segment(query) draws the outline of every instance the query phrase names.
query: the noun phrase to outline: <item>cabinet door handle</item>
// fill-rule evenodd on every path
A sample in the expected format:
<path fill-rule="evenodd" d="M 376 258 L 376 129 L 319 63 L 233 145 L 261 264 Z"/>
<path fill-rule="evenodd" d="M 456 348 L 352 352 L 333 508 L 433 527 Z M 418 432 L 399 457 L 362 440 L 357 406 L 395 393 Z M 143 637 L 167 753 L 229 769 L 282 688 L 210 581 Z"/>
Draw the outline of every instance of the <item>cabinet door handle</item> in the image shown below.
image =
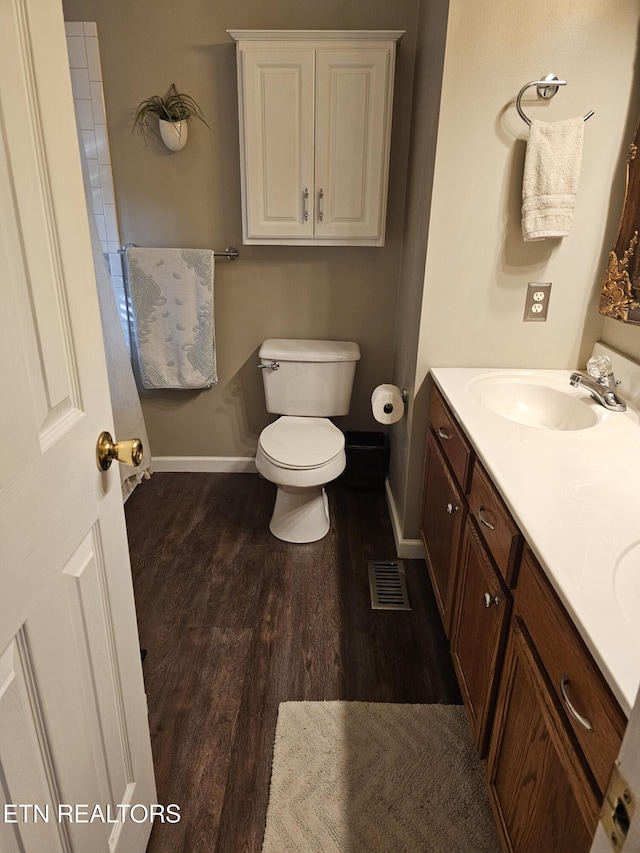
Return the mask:
<path fill-rule="evenodd" d="M 319 221 L 322 222 L 324 214 L 323 213 L 323 205 L 324 193 L 323 188 L 320 188 L 318 195 L 318 213 Z"/>
<path fill-rule="evenodd" d="M 481 505 L 478 509 L 477 514 L 479 521 L 484 525 L 491 530 L 495 530 L 495 526 L 486 519 L 483 514 L 485 507 Z"/>
<path fill-rule="evenodd" d="M 305 222 L 308 221 L 309 215 L 308 206 L 309 192 L 306 186 L 303 192 L 303 217 Z"/>
<path fill-rule="evenodd" d="M 439 427 L 437 433 L 440 438 L 445 440 L 449 440 L 453 437 L 452 436 L 446 433 L 442 427 Z"/>
<path fill-rule="evenodd" d="M 588 731 L 593 731 L 593 726 L 589 720 L 578 712 L 567 696 L 566 687 L 570 682 L 570 680 L 567 674 L 562 674 L 561 679 L 560 686 L 562 698 L 567 708 L 576 721 L 577 721 Z"/>
<path fill-rule="evenodd" d="M 446 507 L 446 512 L 451 516 L 454 512 L 458 512 L 460 508 L 458 505 L 454 505 L 450 502 L 449 502 Z"/>
<path fill-rule="evenodd" d="M 493 596 L 488 592 L 485 592 L 483 597 L 484 601 L 484 605 L 487 609 L 493 605 L 497 605 L 496 606 L 500 604 L 500 600 L 497 595 Z"/>

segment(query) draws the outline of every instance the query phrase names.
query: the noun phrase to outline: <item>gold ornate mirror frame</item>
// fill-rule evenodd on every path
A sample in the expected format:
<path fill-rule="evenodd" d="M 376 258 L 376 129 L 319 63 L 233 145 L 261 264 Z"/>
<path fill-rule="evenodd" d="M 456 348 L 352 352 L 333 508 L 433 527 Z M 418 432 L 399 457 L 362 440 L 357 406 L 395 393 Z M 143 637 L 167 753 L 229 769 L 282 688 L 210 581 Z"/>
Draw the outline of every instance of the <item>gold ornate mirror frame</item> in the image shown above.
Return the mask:
<path fill-rule="evenodd" d="M 638 235 L 640 228 L 640 156 L 637 156 L 640 143 L 640 124 L 628 151 L 625 195 L 620 226 L 614 249 L 609 255 L 609 263 L 602 286 L 599 307 L 599 313 L 620 321 L 640 325 L 640 252 L 638 252 Z"/>

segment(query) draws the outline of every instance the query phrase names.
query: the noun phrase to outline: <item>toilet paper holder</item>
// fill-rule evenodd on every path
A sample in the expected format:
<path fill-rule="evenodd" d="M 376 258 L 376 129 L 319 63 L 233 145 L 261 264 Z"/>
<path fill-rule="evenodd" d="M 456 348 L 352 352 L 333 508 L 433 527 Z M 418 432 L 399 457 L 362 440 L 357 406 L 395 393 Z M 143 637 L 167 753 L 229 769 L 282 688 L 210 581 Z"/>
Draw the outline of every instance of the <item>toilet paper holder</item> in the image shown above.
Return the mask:
<path fill-rule="evenodd" d="M 408 399 L 408 393 L 406 388 L 401 388 L 401 398 L 403 403 L 406 404 Z M 390 414 L 393 410 L 393 404 L 388 403 L 383 407 L 384 413 Z"/>

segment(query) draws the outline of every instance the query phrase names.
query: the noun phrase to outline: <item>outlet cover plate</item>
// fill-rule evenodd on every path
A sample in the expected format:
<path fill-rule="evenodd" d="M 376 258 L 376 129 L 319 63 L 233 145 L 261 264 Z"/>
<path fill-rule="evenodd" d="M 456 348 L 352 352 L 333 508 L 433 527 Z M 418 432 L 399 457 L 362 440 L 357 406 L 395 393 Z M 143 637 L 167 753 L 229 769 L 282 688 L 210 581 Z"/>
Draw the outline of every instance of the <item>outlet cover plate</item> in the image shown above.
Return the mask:
<path fill-rule="evenodd" d="M 526 322 L 541 322 L 546 321 L 547 317 L 551 286 L 551 282 L 528 282 L 524 315 L 523 320 Z"/>

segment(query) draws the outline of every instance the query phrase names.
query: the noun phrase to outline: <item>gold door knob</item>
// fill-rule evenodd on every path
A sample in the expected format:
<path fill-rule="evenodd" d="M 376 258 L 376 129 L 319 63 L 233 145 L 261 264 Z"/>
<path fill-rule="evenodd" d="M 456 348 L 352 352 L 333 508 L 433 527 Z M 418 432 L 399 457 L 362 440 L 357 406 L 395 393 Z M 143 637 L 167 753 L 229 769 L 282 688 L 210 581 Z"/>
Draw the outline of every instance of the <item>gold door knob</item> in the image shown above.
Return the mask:
<path fill-rule="evenodd" d="M 96 461 L 99 469 L 105 471 L 109 468 L 113 460 L 116 459 L 121 463 L 129 466 L 136 467 L 140 465 L 143 455 L 143 445 L 139 438 L 115 443 L 109 432 L 103 431 L 99 436 L 96 448 Z"/>

